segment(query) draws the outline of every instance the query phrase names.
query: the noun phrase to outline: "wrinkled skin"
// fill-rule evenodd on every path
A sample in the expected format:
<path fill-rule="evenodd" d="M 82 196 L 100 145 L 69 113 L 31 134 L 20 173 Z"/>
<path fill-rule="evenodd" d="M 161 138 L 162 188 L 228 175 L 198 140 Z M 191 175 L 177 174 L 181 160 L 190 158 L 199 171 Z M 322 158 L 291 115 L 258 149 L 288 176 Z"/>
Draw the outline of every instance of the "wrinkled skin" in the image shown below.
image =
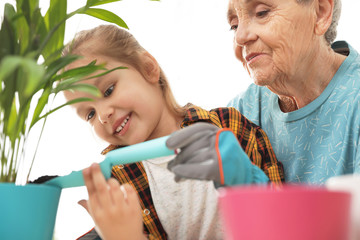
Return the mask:
<path fill-rule="evenodd" d="M 330 25 L 332 17 L 333 0 L 315 0 L 300 4 L 293 0 L 262 0 L 258 1 L 236 0 L 229 0 L 228 21 L 234 32 L 234 49 L 236 57 L 240 60 L 253 79 L 255 84 L 267 87 L 279 96 L 280 106 L 284 112 L 293 111 L 306 105 L 320 95 L 330 81 L 345 58 L 333 52 L 323 36 Z"/>

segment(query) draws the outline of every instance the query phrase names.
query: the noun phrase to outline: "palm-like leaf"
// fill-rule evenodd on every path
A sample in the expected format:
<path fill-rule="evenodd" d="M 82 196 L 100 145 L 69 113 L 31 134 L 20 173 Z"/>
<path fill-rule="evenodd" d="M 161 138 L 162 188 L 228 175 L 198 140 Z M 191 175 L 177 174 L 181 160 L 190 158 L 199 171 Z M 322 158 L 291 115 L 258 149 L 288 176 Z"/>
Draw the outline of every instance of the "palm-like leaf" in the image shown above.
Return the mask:
<path fill-rule="evenodd" d="M 39 0 L 16 0 L 16 5 L 6 4 L 4 10 L 4 17 L 1 24 L 0 35 L 0 144 L 0 182 L 14 182 L 18 172 L 20 163 L 23 159 L 22 154 L 26 139 L 33 126 L 53 112 L 65 106 L 83 101 L 91 101 L 91 98 L 82 98 L 74 100 L 53 108 L 49 108 L 49 102 L 60 92 L 66 90 L 81 90 L 96 96 L 100 94 L 98 89 L 90 85 L 79 83 L 81 79 L 96 77 L 106 74 L 122 67 L 106 70 L 103 65 L 97 65 L 94 61 L 87 66 L 66 70 L 66 66 L 77 60 L 79 56 L 61 56 L 61 52 L 64 47 L 65 21 L 77 14 L 85 14 L 127 28 L 126 24 L 121 18 L 110 11 L 94 7 L 120 0 L 87 0 L 86 5 L 68 14 L 66 12 L 67 0 L 50 0 L 50 5 L 43 17 L 39 7 Z M 96 75 L 98 71 L 102 72 Z"/>

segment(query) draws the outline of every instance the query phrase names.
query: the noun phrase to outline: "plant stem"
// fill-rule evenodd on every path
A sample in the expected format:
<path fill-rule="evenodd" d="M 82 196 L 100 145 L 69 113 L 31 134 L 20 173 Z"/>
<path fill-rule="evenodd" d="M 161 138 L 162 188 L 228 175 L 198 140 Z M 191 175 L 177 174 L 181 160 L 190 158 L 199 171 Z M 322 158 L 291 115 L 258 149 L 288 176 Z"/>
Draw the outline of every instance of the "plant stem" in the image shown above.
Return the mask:
<path fill-rule="evenodd" d="M 44 120 L 41 130 L 40 134 L 38 138 L 37 144 L 35 150 L 35 154 L 34 152 L 33 158 L 31 162 L 30 168 L 28 172 L 28 174 L 26 178 L 26 182 L 28 182 L 30 174 L 31 174 L 32 168 L 35 160 L 35 156 L 36 157 L 39 145 L 44 129 L 46 121 L 47 121 L 47 117 L 45 117 Z"/>
<path fill-rule="evenodd" d="M 22 142 L 22 149 L 21 151 L 23 154 L 24 150 L 24 144 L 26 137 L 26 135 L 23 139 L 25 140 L 21 140 L 21 138 L 17 139 L 16 153 L 15 157 L 16 155 L 15 162 L 15 167 L 14 165 L 15 170 L 14 172 L 15 176 L 12 176 L 14 182 L 16 179 L 16 173 L 18 172 L 19 166 L 18 161 L 20 157 L 21 160 L 22 154 L 19 156 L 19 152 L 21 144 Z"/>
<path fill-rule="evenodd" d="M 6 160 L 5 162 L 5 150 L 6 144 L 3 134 L 1 137 L 2 144 L 1 155 L 1 169 L 0 178 L 0 182 L 3 182 L 3 179 L 6 174 L 5 171 L 5 165 L 8 161 Z"/>

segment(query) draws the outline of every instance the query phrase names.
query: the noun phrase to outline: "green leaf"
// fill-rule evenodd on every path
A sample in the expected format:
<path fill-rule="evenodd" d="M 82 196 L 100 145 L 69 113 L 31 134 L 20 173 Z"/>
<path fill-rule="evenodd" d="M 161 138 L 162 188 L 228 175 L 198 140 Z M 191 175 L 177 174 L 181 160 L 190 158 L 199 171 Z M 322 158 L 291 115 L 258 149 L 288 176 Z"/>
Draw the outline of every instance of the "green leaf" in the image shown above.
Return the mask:
<path fill-rule="evenodd" d="M 66 10 L 67 12 L 67 1 L 63 0 L 50 0 L 50 6 L 44 18 L 45 24 L 51 34 L 50 40 L 47 42 L 45 47 L 42 53 L 45 60 L 54 52 L 63 46 L 65 30 L 65 21 L 64 21 L 67 17 Z M 50 31 L 56 29 L 53 33 Z"/>
<path fill-rule="evenodd" d="M 21 69 L 21 76 L 17 78 L 17 82 L 15 91 L 19 91 L 19 98 L 21 104 L 22 100 L 31 96 L 37 92 L 37 88 L 41 80 L 45 73 L 45 70 L 43 66 L 36 63 L 35 60 L 18 56 L 7 56 L 2 60 L 0 67 L 0 79 L 5 79 L 13 72 L 18 68 Z"/>
<path fill-rule="evenodd" d="M 39 120 L 46 117 L 56 111 L 68 105 L 70 105 L 80 102 L 89 101 L 93 101 L 93 99 L 91 98 L 78 98 L 67 102 L 66 103 L 59 106 L 54 109 L 53 109 L 45 114 L 39 118 Z"/>
<path fill-rule="evenodd" d="M 0 28 L 0 129 L 0 154 L 1 158 L 0 181 L 15 181 L 18 169 L 17 153 L 24 151 L 23 142 L 34 125 L 50 114 L 65 106 L 84 101 L 92 101 L 91 97 L 75 99 L 47 112 L 46 108 L 51 94 L 56 94 L 62 90 L 84 91 L 97 96 L 101 92 L 94 86 L 79 82 L 80 80 L 100 77 L 114 70 L 108 70 L 102 65 L 96 65 L 95 61 L 84 67 L 65 71 L 66 67 L 79 57 L 69 55 L 61 58 L 61 53 L 64 47 L 65 24 L 67 19 L 77 14 L 85 14 L 117 25 L 124 28 L 128 28 L 125 22 L 117 15 L 109 11 L 92 7 L 115 2 L 120 0 L 87 0 L 86 5 L 67 15 L 67 0 L 47 0 L 50 4 L 44 17 L 39 7 L 40 0 L 12 0 L 15 4 L 5 4 L 3 17 Z M 7 170 L 3 170 L 3 164 L 7 164 Z M 39 57 L 43 57 L 43 61 L 39 64 Z M 54 84 L 57 80 L 61 80 L 59 84 Z"/>
<path fill-rule="evenodd" d="M 100 77 L 118 69 L 127 69 L 127 67 L 118 67 L 108 70 L 104 68 L 100 65 L 86 65 L 88 66 L 80 67 L 75 69 L 71 69 L 66 72 L 63 73 L 63 76 L 66 77 L 66 80 L 61 81 L 53 91 L 55 93 L 72 88 L 76 84 L 74 83 L 78 84 L 80 83 L 76 83 L 82 80 L 86 80 Z M 100 70 L 107 70 L 105 71 L 96 75 L 88 77 L 86 76 L 89 76 L 88 72 L 84 71 L 84 70 L 88 68 L 93 68 L 93 72 Z M 96 93 L 95 96 L 99 96 Z M 65 78 L 60 78 L 63 79 Z"/>
<path fill-rule="evenodd" d="M 86 4 L 87 7 L 97 6 L 109 3 L 121 1 L 122 0 L 88 0 Z"/>
<path fill-rule="evenodd" d="M 15 97 L 16 87 L 16 75 L 9 75 L 6 79 L 2 79 L 2 82 L 5 82 L 4 87 L 1 91 L 0 98 L 0 110 L 3 115 L 1 116 L 0 114 L 0 117 L 3 121 L 3 131 L 5 132 L 7 128 L 7 126 L 11 112 L 11 108 L 13 101 Z M 0 68 L 3 66 L 3 64 L 0 64 Z M 1 75 L 1 69 L 0 73 Z"/>
<path fill-rule="evenodd" d="M 120 17 L 113 13 L 109 11 L 104 9 L 92 8 L 87 8 L 89 9 L 84 9 L 84 11 L 78 13 L 88 14 L 86 15 L 92 16 L 99 19 L 112 23 L 114 23 L 121 27 L 128 29 L 128 27 L 127 25 Z"/>
<path fill-rule="evenodd" d="M 33 117 L 30 126 L 30 130 L 36 122 L 41 119 L 39 117 L 42 112 L 44 108 L 48 102 L 49 97 L 51 93 L 51 89 L 48 88 L 44 90 L 41 96 L 38 101 L 38 102 L 34 111 Z"/>
<path fill-rule="evenodd" d="M 30 27 L 31 23 L 31 18 L 33 11 L 37 6 L 38 8 L 38 0 L 33 0 L 35 1 L 27 1 L 17 2 L 17 11 L 19 15 L 17 18 L 14 18 L 14 22 L 17 35 L 17 37 L 20 47 L 20 55 L 25 55 L 27 49 L 30 44 L 31 46 L 30 39 L 31 31 Z"/>
<path fill-rule="evenodd" d="M 20 60 L 21 72 L 24 73 L 23 77 L 19 78 L 18 79 L 18 87 L 20 99 L 21 102 L 22 97 L 27 98 L 32 97 L 39 89 L 40 84 L 41 86 L 43 76 L 45 75 L 45 71 L 44 66 L 40 65 L 38 65 L 35 61 L 31 59 L 24 58 Z"/>
<path fill-rule="evenodd" d="M 62 47 L 56 50 L 47 57 L 47 59 L 45 59 L 43 65 L 46 65 L 47 66 L 58 59 L 60 58 L 58 57 L 62 55 L 62 52 L 64 48 L 64 46 L 62 46 Z"/>
<path fill-rule="evenodd" d="M 38 9 L 39 7 L 39 0 L 30 0 L 32 1 L 26 0 L 28 1 L 24 1 L 18 2 L 17 7 L 18 9 L 22 9 L 18 12 L 22 11 L 25 17 L 27 22 L 30 23 L 31 23 L 32 15 L 37 7 Z"/>
<path fill-rule="evenodd" d="M 26 121 L 28 117 L 30 108 L 31 101 L 29 101 L 25 104 L 27 105 L 20 106 L 19 113 L 18 112 L 19 118 L 18 116 L 17 122 L 16 129 L 18 129 L 18 131 L 17 135 L 19 135 L 21 133 L 23 135 L 25 135 L 26 125 Z"/>
<path fill-rule="evenodd" d="M 18 43 L 16 39 L 16 35 L 15 30 L 12 24 L 11 20 L 16 13 L 14 8 L 13 6 L 9 4 L 5 4 L 3 20 L 1 25 L 0 34 L 0 62 L 6 55 L 15 54 L 17 47 Z"/>
<path fill-rule="evenodd" d="M 51 92 L 56 94 L 62 91 L 66 90 L 71 89 L 72 86 L 76 84 L 80 84 L 81 83 L 77 83 L 82 80 L 82 77 L 73 77 L 75 78 L 70 78 L 64 81 L 59 82 L 56 87 Z"/>
<path fill-rule="evenodd" d="M 20 139 L 25 133 L 26 125 L 25 125 L 28 115 L 30 107 L 30 102 L 27 103 L 27 104 L 19 108 L 18 113 L 17 111 L 17 116 L 15 120 L 15 125 L 12 129 L 8 128 L 7 129 L 9 132 L 6 133 L 7 136 L 9 136 L 12 145 L 14 145 L 16 140 Z M 9 121 L 9 125 L 13 123 Z M 13 118 L 12 121 L 14 120 Z"/>
<path fill-rule="evenodd" d="M 46 70 L 45 79 L 52 78 L 50 77 L 56 76 L 57 73 L 66 66 L 82 57 L 74 55 L 66 55 L 66 56 L 59 58 L 53 62 L 48 66 Z"/>
<path fill-rule="evenodd" d="M 100 91 L 96 86 L 89 84 L 82 84 L 76 83 L 78 84 L 73 84 L 61 90 L 62 91 L 67 90 L 76 91 L 80 91 L 88 93 L 96 97 L 100 97 L 101 96 L 101 92 Z"/>
<path fill-rule="evenodd" d="M 33 61 L 25 60 L 23 63 L 24 69 L 25 71 L 28 75 L 28 83 L 26 87 L 24 92 L 25 96 L 32 97 L 32 95 L 36 93 L 39 89 L 38 88 L 45 73 L 45 69 L 42 65 L 38 65 Z"/>
<path fill-rule="evenodd" d="M 6 56 L 0 64 L 0 80 L 4 79 L 8 76 L 19 66 L 21 61 L 24 58 L 17 56 Z"/>
<path fill-rule="evenodd" d="M 90 79 L 96 78 L 106 75 L 111 72 L 119 69 L 129 69 L 126 67 L 120 67 L 122 66 L 111 69 L 99 74 L 86 78 L 85 80 Z"/>
<path fill-rule="evenodd" d="M 32 35 L 32 40 L 31 49 L 28 51 L 35 51 L 39 48 L 41 44 L 45 39 L 48 33 L 48 30 L 46 26 L 44 18 L 41 13 L 41 11 L 38 7 L 34 12 L 32 18 L 34 29 L 32 29 L 33 34 Z"/>
<path fill-rule="evenodd" d="M 12 102 L 10 114 L 6 131 L 6 134 L 8 134 L 12 143 L 16 141 L 17 136 L 12 133 L 16 132 L 15 128 L 17 119 L 18 117 L 17 111 L 15 97 Z"/>
<path fill-rule="evenodd" d="M 90 64 L 88 65 L 76 68 L 70 69 L 62 73 L 57 75 L 54 79 L 57 80 L 63 79 L 62 83 L 70 82 L 71 83 L 75 82 L 81 79 L 82 78 L 86 77 L 95 72 L 99 70 L 106 70 L 104 67 L 104 65 L 94 65 Z"/>
<path fill-rule="evenodd" d="M 28 23 L 25 18 L 24 16 L 20 17 L 15 21 L 15 26 L 17 34 L 17 36 L 20 48 L 19 51 L 20 51 L 20 55 L 25 55 L 26 52 L 30 43 L 30 29 Z"/>

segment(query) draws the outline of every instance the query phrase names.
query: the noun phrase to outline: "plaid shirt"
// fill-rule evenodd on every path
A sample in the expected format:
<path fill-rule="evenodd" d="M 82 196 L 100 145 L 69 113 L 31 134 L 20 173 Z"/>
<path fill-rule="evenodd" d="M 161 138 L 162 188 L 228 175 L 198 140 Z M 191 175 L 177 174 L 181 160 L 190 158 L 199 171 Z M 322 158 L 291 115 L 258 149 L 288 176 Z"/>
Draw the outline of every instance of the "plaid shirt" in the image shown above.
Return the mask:
<path fill-rule="evenodd" d="M 260 167 L 274 184 L 280 184 L 284 180 L 284 176 L 282 164 L 277 160 L 268 138 L 263 130 L 240 114 L 235 108 L 219 108 L 207 111 L 198 107 L 193 107 L 188 110 L 184 119 L 181 125 L 182 128 L 200 121 L 212 123 L 220 128 L 228 128 L 232 130 L 238 138 L 239 142 L 253 163 Z M 160 222 L 153 203 L 146 173 L 141 162 L 132 164 L 114 166 L 112 170 L 112 175 L 122 184 L 128 183 L 134 187 L 138 194 L 143 213 L 144 231 L 149 239 L 167 239 L 167 235 Z M 101 154 L 104 154 L 119 147 L 110 144 Z M 86 233 L 83 237 L 78 239 L 86 239 Z"/>

